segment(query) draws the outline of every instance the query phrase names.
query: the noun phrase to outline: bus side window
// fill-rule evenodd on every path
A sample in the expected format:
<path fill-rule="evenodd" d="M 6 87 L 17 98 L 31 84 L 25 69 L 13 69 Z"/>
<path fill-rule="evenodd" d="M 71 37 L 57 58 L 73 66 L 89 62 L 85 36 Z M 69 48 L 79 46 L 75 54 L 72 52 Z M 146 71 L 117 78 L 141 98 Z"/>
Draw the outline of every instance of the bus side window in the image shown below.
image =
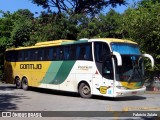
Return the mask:
<path fill-rule="evenodd" d="M 24 61 L 27 61 L 28 59 L 28 51 L 26 49 L 24 52 Z"/>
<path fill-rule="evenodd" d="M 52 60 L 57 60 L 57 52 L 55 46 L 53 49 L 53 55 Z"/>
<path fill-rule="evenodd" d="M 70 58 L 70 46 L 64 46 L 64 58 L 65 60 L 69 60 Z"/>
<path fill-rule="evenodd" d="M 80 56 L 80 46 L 76 46 L 76 60 L 81 59 Z"/>
<path fill-rule="evenodd" d="M 18 61 L 23 61 L 24 59 L 23 60 L 24 56 L 24 52 L 23 51 L 19 51 L 18 54 Z"/>
<path fill-rule="evenodd" d="M 56 50 L 56 56 L 57 54 L 56 60 L 63 60 L 64 58 L 63 59 L 64 55 L 63 57 L 64 52 L 63 54 L 64 50 L 63 52 L 63 47 L 57 47 Z"/>
<path fill-rule="evenodd" d="M 32 50 L 34 49 L 30 50 L 30 61 L 33 61 L 34 51 Z"/>
<path fill-rule="evenodd" d="M 102 66 L 103 75 L 105 78 L 113 80 L 114 76 L 113 75 L 113 66 L 112 59 L 110 55 L 110 51 L 109 46 L 105 43 L 104 42 L 102 48 L 103 46 L 103 53 L 102 51 L 103 59 L 102 57 L 103 61 L 103 68 Z"/>
<path fill-rule="evenodd" d="M 60 54 L 59 50 L 60 51 L 58 46 L 57 48 L 56 46 L 56 60 L 59 60 L 59 52 Z"/>
<path fill-rule="evenodd" d="M 86 54 L 85 59 L 88 60 L 92 60 L 92 51 L 91 47 L 92 49 L 91 44 L 89 44 L 85 46 L 86 51 L 85 52 L 85 56 Z"/>
<path fill-rule="evenodd" d="M 27 50 L 28 54 L 28 61 L 31 61 L 31 56 L 32 58 L 31 54 L 31 50 Z"/>
<path fill-rule="evenodd" d="M 71 45 L 69 53 L 70 56 L 69 57 L 70 60 L 75 60 L 76 54 L 76 49 L 75 45 Z"/>
<path fill-rule="evenodd" d="M 95 61 L 98 62 L 102 62 L 102 43 L 98 42 L 95 42 L 94 51 L 95 57 Z"/>
<path fill-rule="evenodd" d="M 44 54 L 44 49 L 39 48 L 41 49 L 38 50 L 38 60 L 42 61 L 43 59 L 44 61 L 44 56 L 43 52 Z"/>
<path fill-rule="evenodd" d="M 64 51 L 62 46 L 59 50 L 60 50 L 59 53 L 59 60 L 63 60 L 64 58 Z"/>
<path fill-rule="evenodd" d="M 17 59 L 17 52 L 15 51 L 7 51 L 5 55 L 5 60 L 9 62 L 15 62 Z"/>
<path fill-rule="evenodd" d="M 30 60 L 32 61 L 36 61 L 38 58 L 38 50 L 36 49 L 32 49 L 30 52 L 31 56 L 30 54 Z"/>
<path fill-rule="evenodd" d="M 80 52 L 80 54 L 79 59 L 82 60 L 86 60 L 87 59 L 86 48 L 87 47 L 81 47 Z"/>
<path fill-rule="evenodd" d="M 92 60 L 92 53 L 91 48 L 91 44 L 87 43 L 88 44 L 82 44 L 77 46 L 76 49 L 76 59 L 83 60 Z"/>
<path fill-rule="evenodd" d="M 10 51 L 7 51 L 5 54 L 5 60 L 9 62 L 10 62 Z"/>
<path fill-rule="evenodd" d="M 53 48 L 51 47 L 49 47 L 49 51 L 48 56 L 49 56 L 49 60 L 52 60 L 53 52 Z"/>
<path fill-rule="evenodd" d="M 49 60 L 50 60 L 49 54 L 49 50 L 50 49 L 46 48 L 44 50 L 44 60 L 48 61 Z"/>
<path fill-rule="evenodd" d="M 34 61 L 37 61 L 38 59 L 38 52 L 37 48 L 34 52 Z"/>

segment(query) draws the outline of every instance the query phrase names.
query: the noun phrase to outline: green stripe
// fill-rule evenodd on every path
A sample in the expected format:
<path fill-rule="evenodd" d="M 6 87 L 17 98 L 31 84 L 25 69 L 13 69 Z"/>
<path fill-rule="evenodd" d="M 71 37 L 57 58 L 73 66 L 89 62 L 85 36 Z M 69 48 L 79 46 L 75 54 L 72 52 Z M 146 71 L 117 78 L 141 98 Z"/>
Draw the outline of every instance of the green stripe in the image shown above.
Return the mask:
<path fill-rule="evenodd" d="M 77 40 L 79 41 L 69 42 L 65 42 L 61 43 L 61 45 L 74 44 L 83 43 L 87 43 L 89 41 L 87 40 Z"/>
<path fill-rule="evenodd" d="M 65 81 L 74 65 L 76 61 L 56 61 L 52 62 L 50 66 L 45 75 L 45 76 L 41 82 L 42 83 L 51 84 L 55 84 L 57 85 L 63 83 Z"/>

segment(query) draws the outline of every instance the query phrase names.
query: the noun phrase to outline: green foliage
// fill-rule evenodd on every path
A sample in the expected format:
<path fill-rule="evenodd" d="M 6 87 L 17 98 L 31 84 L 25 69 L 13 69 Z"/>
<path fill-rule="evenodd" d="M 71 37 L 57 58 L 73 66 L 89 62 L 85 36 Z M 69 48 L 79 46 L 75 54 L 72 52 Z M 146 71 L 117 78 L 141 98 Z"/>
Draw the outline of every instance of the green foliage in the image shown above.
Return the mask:
<path fill-rule="evenodd" d="M 160 17 L 159 13 L 160 9 L 160 0 L 143 0 L 137 4 L 133 7 L 129 8 L 122 14 L 120 14 L 112 10 L 105 14 L 98 14 L 91 16 L 87 16 L 87 10 L 84 14 L 84 8 L 82 11 L 82 5 L 78 12 L 73 9 L 67 8 L 67 11 L 63 10 L 58 13 L 54 12 L 47 11 L 49 12 L 42 12 L 40 16 L 36 18 L 33 17 L 33 13 L 26 9 L 24 10 L 19 10 L 12 14 L 7 12 L 0 11 L 4 15 L 0 19 L 0 69 L 2 68 L 1 64 L 3 64 L 3 57 L 5 49 L 11 47 L 24 46 L 33 45 L 38 42 L 43 41 L 61 39 L 72 39 L 74 40 L 82 38 L 96 38 L 101 37 L 125 38 L 130 39 L 137 42 L 140 46 L 143 53 L 148 53 L 153 55 L 155 60 L 156 65 L 155 70 L 160 70 L 160 41 L 159 43 L 160 35 Z M 48 0 L 32 0 L 37 4 L 42 6 L 49 9 L 48 3 L 47 5 Z M 150 65 L 148 61 L 146 61 L 147 66 L 146 69 L 150 69 Z M 96 12 L 88 8 L 89 11 L 94 14 Z M 108 4 L 117 5 L 117 1 L 115 2 Z M 97 9 L 101 10 L 100 5 Z M 122 0 L 120 4 L 124 3 Z M 75 14 L 77 13 L 81 13 L 83 14 Z M 95 8 L 95 6 L 92 7 Z"/>
<path fill-rule="evenodd" d="M 32 26 L 31 21 L 27 20 L 25 18 L 20 20 L 19 20 L 14 23 L 14 27 L 12 32 L 11 33 L 11 39 L 13 40 L 13 44 L 17 47 L 18 46 L 22 46 L 28 41 L 30 41 L 30 34 Z"/>
<path fill-rule="evenodd" d="M 1 11 L 3 17 L 1 18 L 0 19 L 0 70 L 4 69 L 3 68 L 3 64 L 4 54 L 5 49 L 10 47 L 17 46 L 21 46 L 26 44 L 24 43 L 30 42 L 30 34 L 31 28 L 32 26 L 31 21 L 33 18 L 33 14 L 28 10 L 18 10 L 18 11 L 12 14 L 11 14 L 8 12 L 4 13 L 6 12 Z"/>
<path fill-rule="evenodd" d="M 121 38 L 121 33 L 118 31 L 120 26 L 121 20 L 121 15 L 114 11 L 115 10 L 110 10 L 106 15 L 100 14 L 99 16 L 91 18 L 83 17 L 83 20 L 79 26 L 80 31 L 78 35 L 78 38 L 89 37 L 87 38 L 102 37 L 119 38 Z"/>
<path fill-rule="evenodd" d="M 34 23 L 33 28 L 31 34 L 31 40 L 36 42 L 39 41 L 53 40 L 60 39 L 76 39 L 77 35 L 77 20 L 76 15 L 74 16 L 68 16 L 64 14 L 50 14 L 42 13 L 42 14 L 39 18 L 32 21 Z"/>
<path fill-rule="evenodd" d="M 26 43 L 30 42 L 30 34 L 32 30 L 32 20 L 34 19 L 33 16 L 33 12 L 32 14 L 29 10 L 25 9 L 23 10 L 19 10 L 13 14 L 14 23 L 13 25 L 13 29 L 11 33 L 11 40 L 13 40 L 13 45 L 17 47 L 18 46 L 24 46 L 25 44 L 29 45 Z"/>
<path fill-rule="evenodd" d="M 56 12 L 55 9 L 57 10 L 59 14 L 64 12 L 69 13 L 67 12 L 74 14 L 88 14 L 93 15 L 98 13 L 106 7 L 110 5 L 113 7 L 116 7 L 118 3 L 118 5 L 123 5 L 127 4 L 126 1 L 127 0 L 30 0 L 34 3 L 43 7 L 43 8 L 47 8 L 48 10 L 49 11 L 54 10 L 54 12 Z M 54 9 L 50 9 L 53 8 L 54 8 Z"/>
<path fill-rule="evenodd" d="M 141 3 L 136 6 L 136 8 L 130 8 L 124 13 L 123 18 L 123 23 L 121 27 L 122 34 L 126 33 L 125 34 L 124 37 L 130 38 L 134 40 L 139 43 L 140 46 L 143 51 L 144 52 L 149 53 L 153 55 L 155 59 L 156 65 L 155 69 L 160 69 L 158 66 L 159 66 L 160 62 L 160 55 L 159 57 L 160 49 L 159 45 L 160 33 L 160 17 L 159 13 L 160 9 L 160 3 L 158 2 L 154 2 L 150 0 L 146 0 L 148 1 L 144 3 L 144 0 L 142 5 L 142 3 Z"/>

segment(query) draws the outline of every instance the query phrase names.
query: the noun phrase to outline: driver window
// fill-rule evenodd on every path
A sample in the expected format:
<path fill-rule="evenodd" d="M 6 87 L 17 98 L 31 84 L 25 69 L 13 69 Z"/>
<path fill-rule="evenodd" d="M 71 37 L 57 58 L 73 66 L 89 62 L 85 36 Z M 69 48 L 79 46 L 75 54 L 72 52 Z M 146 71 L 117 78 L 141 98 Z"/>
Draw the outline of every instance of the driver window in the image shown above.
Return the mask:
<path fill-rule="evenodd" d="M 103 42 L 102 48 L 103 46 L 103 64 L 102 68 L 103 76 L 108 79 L 112 79 L 113 81 L 113 69 L 112 58 L 110 54 L 110 50 L 108 45 L 104 43 Z"/>
<path fill-rule="evenodd" d="M 103 77 L 107 78 L 108 79 L 113 79 L 113 68 L 112 59 L 110 55 L 110 51 L 109 47 L 106 43 L 100 42 L 95 42 L 95 60 L 97 63 L 101 63 L 102 65 L 101 70 L 102 68 L 102 73 L 101 73 Z M 100 66 L 99 64 L 98 66 Z"/>

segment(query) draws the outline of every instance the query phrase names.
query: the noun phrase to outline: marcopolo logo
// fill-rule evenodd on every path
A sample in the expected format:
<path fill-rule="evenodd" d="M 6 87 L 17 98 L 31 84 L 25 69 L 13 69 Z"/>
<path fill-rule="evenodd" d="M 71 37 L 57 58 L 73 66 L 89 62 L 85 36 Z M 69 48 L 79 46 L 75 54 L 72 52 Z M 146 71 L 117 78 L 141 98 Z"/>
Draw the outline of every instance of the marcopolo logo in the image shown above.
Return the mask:
<path fill-rule="evenodd" d="M 42 69 L 42 64 L 20 64 L 20 69 Z"/>

